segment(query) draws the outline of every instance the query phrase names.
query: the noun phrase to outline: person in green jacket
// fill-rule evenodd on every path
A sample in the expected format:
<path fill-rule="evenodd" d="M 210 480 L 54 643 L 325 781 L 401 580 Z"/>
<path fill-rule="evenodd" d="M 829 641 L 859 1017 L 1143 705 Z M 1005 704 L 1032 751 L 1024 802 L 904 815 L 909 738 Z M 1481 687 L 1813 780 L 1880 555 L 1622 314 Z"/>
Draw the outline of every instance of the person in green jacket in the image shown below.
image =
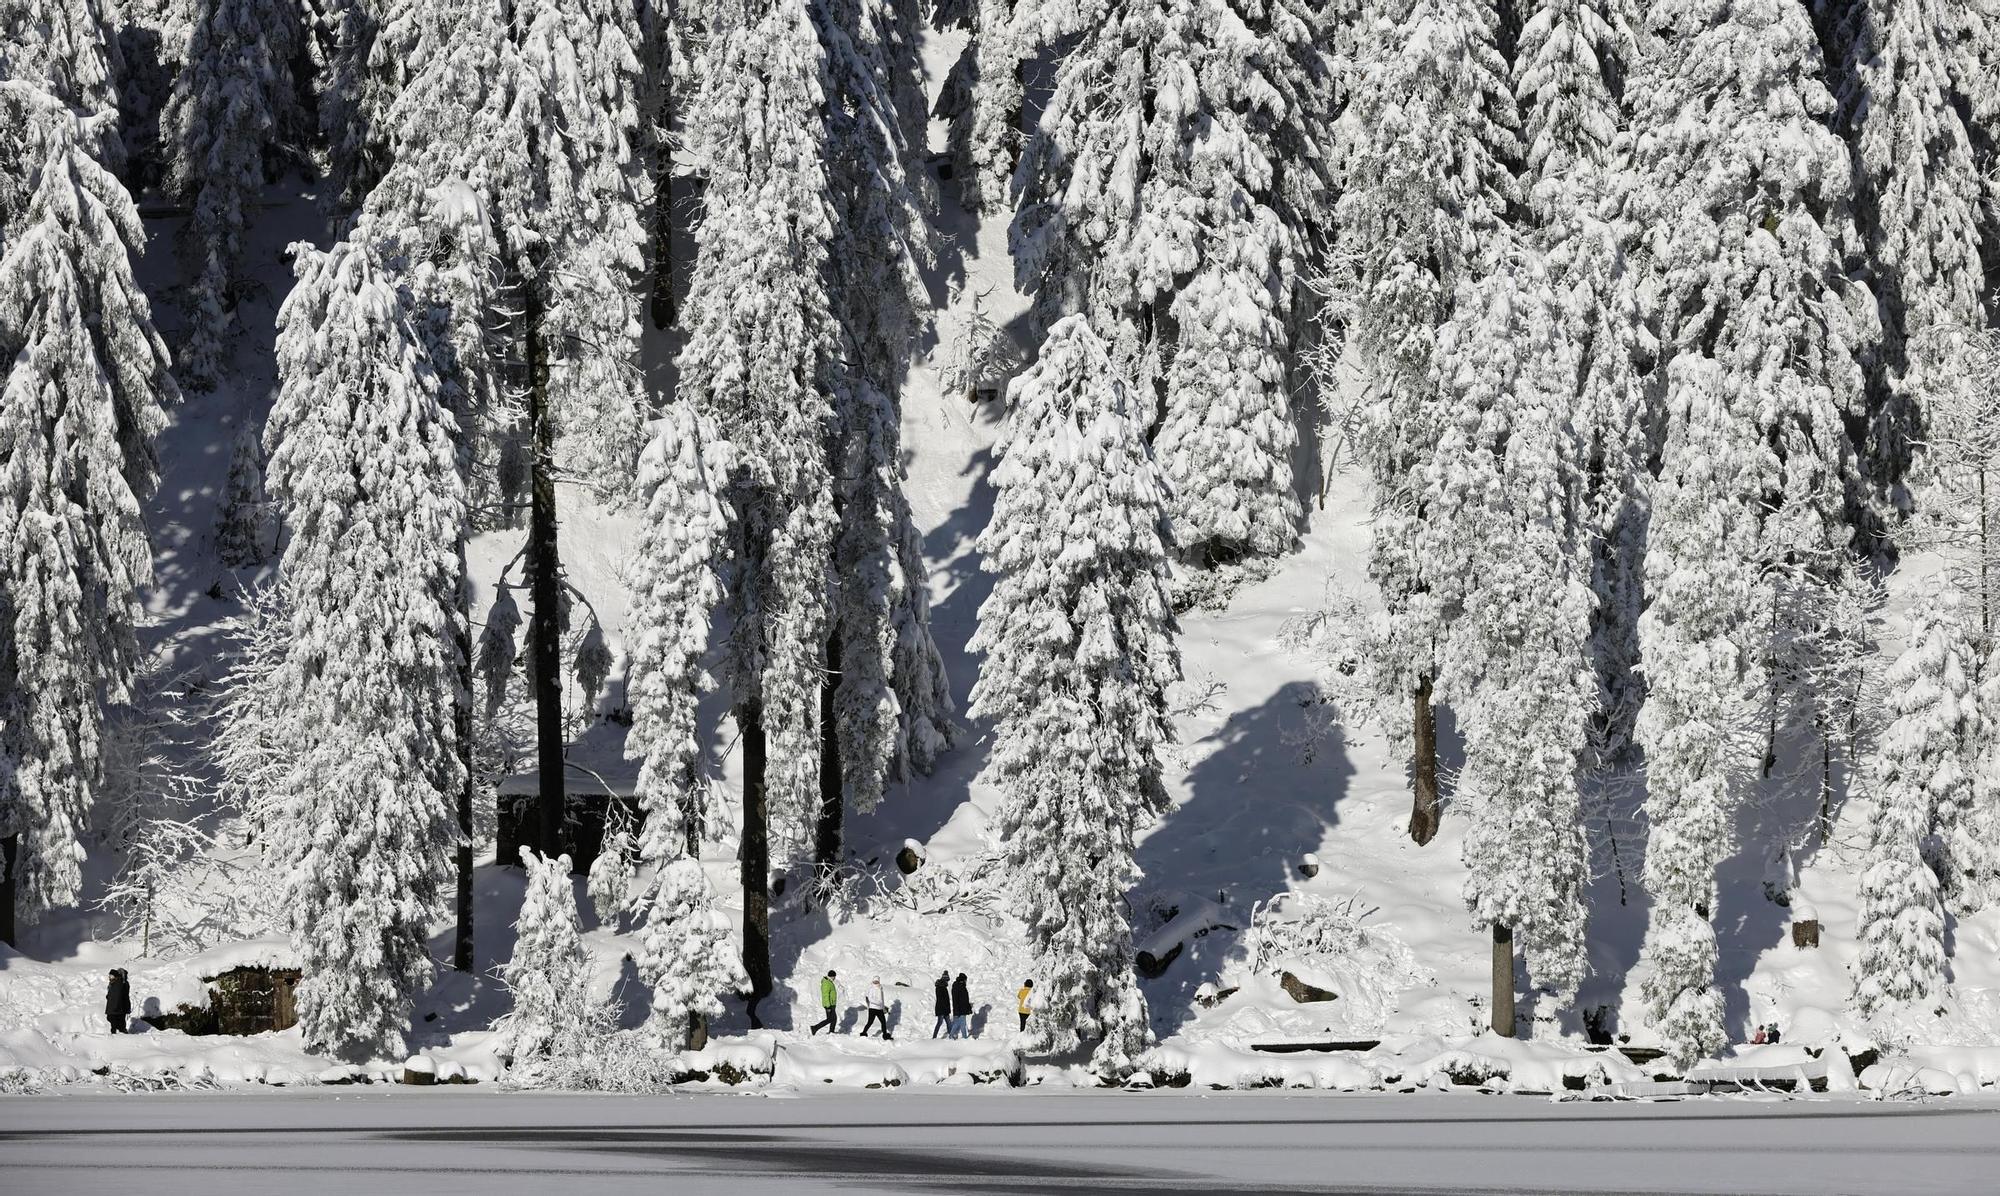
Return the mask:
<path fill-rule="evenodd" d="M 835 971 L 830 969 L 821 980 L 820 989 L 821 1002 L 825 1015 L 824 1019 L 810 1028 L 810 1034 L 815 1035 L 823 1028 L 831 1032 L 837 1032 L 837 1016 L 838 994 Z"/>

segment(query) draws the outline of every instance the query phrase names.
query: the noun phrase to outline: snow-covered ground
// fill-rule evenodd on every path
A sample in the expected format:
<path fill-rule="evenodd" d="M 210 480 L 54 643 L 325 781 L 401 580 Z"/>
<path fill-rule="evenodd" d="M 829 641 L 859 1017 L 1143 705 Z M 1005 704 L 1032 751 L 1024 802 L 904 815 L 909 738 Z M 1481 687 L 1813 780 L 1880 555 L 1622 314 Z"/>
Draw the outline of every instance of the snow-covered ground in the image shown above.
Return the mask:
<path fill-rule="evenodd" d="M 2000 1110 L 1988 1102 L 1889 1107 L 1830 1099 L 1807 1105 L 1752 1101 L 1638 1107 L 1508 1103 L 1442 1096 L 1310 1100 L 1281 1095 L 1103 1097 L 1076 1093 L 1011 1099 L 971 1091 L 919 1096 L 867 1094 L 789 1100 L 709 1097 L 501 1097 L 465 1090 L 279 1097 L 71 1097 L 8 1105 L 0 1136 L 0 1190 L 42 1196 L 367 1191 L 391 1193 L 474 1190 L 494 1196 L 569 1190 L 594 1193 L 725 1192 L 738 1196 L 873 1192 L 1145 1192 L 1154 1196 L 1313 1192 L 1426 1193 L 1724 1193 L 1913 1195 L 1990 1192 L 2000 1161 Z"/>

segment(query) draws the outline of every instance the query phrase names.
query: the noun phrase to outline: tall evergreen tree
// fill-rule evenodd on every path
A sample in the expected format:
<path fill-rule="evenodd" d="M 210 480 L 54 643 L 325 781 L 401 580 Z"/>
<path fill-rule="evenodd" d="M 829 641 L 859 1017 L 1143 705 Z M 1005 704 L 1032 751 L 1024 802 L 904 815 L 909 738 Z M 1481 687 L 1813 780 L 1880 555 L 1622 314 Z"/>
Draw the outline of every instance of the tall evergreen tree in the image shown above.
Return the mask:
<path fill-rule="evenodd" d="M 347 240 L 324 254 L 300 246 L 297 284 L 279 315 L 279 392 L 267 428 L 270 487 L 292 531 L 279 576 L 288 635 L 281 660 L 265 674 L 244 715 L 281 728 L 290 753 L 269 797 L 284 818 L 265 843 L 283 871 L 283 910 L 305 974 L 297 996 L 307 1046 L 350 1058 L 378 1058 L 401 1050 L 414 996 L 430 977 L 429 927 L 444 909 L 443 886 L 460 833 L 455 816 L 465 765 L 459 744 L 466 636 L 461 593 L 466 510 L 453 424 L 411 314 L 412 296 L 396 288 L 377 256 L 395 248 Z"/>
<path fill-rule="evenodd" d="M 1134 956 L 1125 894 L 1139 876 L 1133 853 L 1136 833 L 1168 808 L 1160 755 L 1173 738 L 1166 694 L 1181 672 L 1168 587 L 1165 488 L 1144 441 L 1141 413 L 1104 346 L 1080 315 L 1053 327 L 1037 365 L 1010 387 L 1010 417 L 994 479 L 998 492 L 992 520 L 980 539 L 983 565 L 996 579 L 970 647 L 986 654 L 970 712 L 993 720 L 994 748 L 986 776 L 1004 795 L 998 825 L 1045 991 L 1045 1020 L 1057 1049 L 1095 1038 L 1092 1065 L 1104 1076 L 1128 1075 L 1152 1034 L 1132 968 Z"/>
<path fill-rule="evenodd" d="M 1726 1042 L 1714 977 L 1715 868 L 1732 849 L 1735 817 L 1746 783 L 1740 726 L 1762 706 L 1777 575 L 1786 564 L 1838 561 L 1846 546 L 1845 501 L 1854 461 L 1843 420 L 1860 409 L 1859 338 L 1840 248 L 1851 241 L 1847 150 L 1823 123 L 1832 105 L 1821 78 L 1820 52 L 1804 8 L 1782 0 L 1752 0 L 1723 8 L 1695 0 L 1669 0 L 1650 13 L 1661 55 L 1644 72 L 1633 154 L 1662 320 L 1666 409 L 1646 567 L 1649 608 L 1639 625 L 1650 691 L 1637 730 L 1648 763 L 1648 878 L 1655 904 L 1648 939 L 1654 969 L 1645 986 L 1654 1026 L 1684 1065 Z"/>
<path fill-rule="evenodd" d="M 937 6 L 941 14 L 966 27 L 971 36 L 942 88 L 935 113 L 948 121 L 948 144 L 960 196 L 967 209 L 988 213 L 1004 211 L 1010 200 L 1011 184 L 1021 151 L 1024 90 L 1022 75 L 1024 54 L 1014 26 L 1015 0 L 959 0 Z"/>
<path fill-rule="evenodd" d="M 296 123 L 293 68 L 304 26 L 299 8 L 292 0 L 208 0 L 194 27 L 187 68 L 177 75 L 161 119 L 161 140 L 169 146 L 165 188 L 192 206 L 181 236 L 195 273 L 188 294 L 188 332 L 179 356 L 181 380 L 192 388 L 212 388 L 225 370 L 238 285 L 243 234 L 266 183 L 267 163 L 287 128 Z"/>
<path fill-rule="evenodd" d="M 1438 645 L 1451 611 L 1434 591 L 1426 538 L 1435 531 L 1424 505 L 1424 473 L 1444 429 L 1435 341 L 1451 315 L 1458 286 L 1492 272 L 1500 229 L 1520 193 L 1507 164 L 1521 157 L 1517 110 L 1498 45 L 1499 16 L 1488 0 L 1379 0 L 1359 40 L 1351 106 L 1347 112 L 1337 220 L 1341 238 L 1327 284 L 1340 334 L 1339 370 L 1321 381 L 1328 388 L 1357 384 L 1355 452 L 1374 489 L 1368 573 L 1382 597 L 1382 615 L 1359 633 L 1354 666 L 1362 685 L 1379 698 L 1378 719 L 1396 742 L 1411 745 L 1414 800 L 1410 831 L 1416 843 L 1428 843 L 1438 830 L 1439 804 L 1432 691 L 1439 669 Z"/>
<path fill-rule="evenodd" d="M 1028 151 L 1024 204 L 1013 229 L 1020 277 L 1036 290 L 1041 320 L 1082 312 L 1109 342 L 1115 363 L 1135 384 L 1168 483 L 1179 548 L 1195 567 L 1277 557 L 1295 542 L 1298 512 L 1290 464 L 1297 437 L 1287 381 L 1302 325 L 1295 317 L 1298 280 L 1317 274 L 1332 195 L 1327 171 L 1334 103 L 1332 66 L 1325 53 L 1328 6 L 1315 0 L 1029 0 L 1014 15 L 1022 46 L 1064 46 L 1054 87 Z"/>
<path fill-rule="evenodd" d="M 154 441 L 176 396 L 166 353 L 132 269 L 146 239 L 130 197 L 99 161 L 101 117 L 80 118 L 67 103 L 36 88 L 12 82 L 0 86 L 0 122 L 16 134 L 0 152 L 0 174 L 24 180 L 19 207 L 0 208 L 0 463 L 0 840 L 8 843 L 0 880 L 0 940 L 13 941 L 17 911 L 28 916 L 74 899 L 81 883 L 82 834 L 105 773 L 101 736 L 105 704 L 127 701 L 137 666 L 141 592 L 152 581 L 150 547 L 140 508 L 158 477 Z"/>
<path fill-rule="evenodd" d="M 1935 862 L 1925 857 L 1939 851 L 1939 820 L 1949 820 L 1971 802 L 1973 780 L 1965 750 L 1976 721 L 1972 657 L 1953 597 L 1948 591 L 1924 595 L 1913 613 L 1908 643 L 1887 676 L 1890 720 L 1868 778 L 1874 802 L 1868 826 L 1868 851 L 1860 879 L 1862 952 L 1856 966 L 1856 997 L 1864 1012 L 1872 1014 L 1895 1003 L 1920 1003 L 1934 998 L 1943 987 L 1945 966 L 1942 889 Z"/>
<path fill-rule="evenodd" d="M 828 450 L 836 423 L 831 366 L 841 335 L 829 301 L 829 250 L 836 213 L 823 150 L 826 60 L 805 0 L 704 0 L 695 14 L 708 34 L 694 71 L 701 83 L 685 114 L 686 150 L 707 178 L 707 213 L 697 232 L 697 260 L 683 323 L 689 335 L 679 354 L 680 397 L 727 434 L 734 450 L 729 476 L 716 480 L 728 512 L 724 608 L 731 631 L 723 668 L 744 750 L 741 865 L 751 1018 L 770 991 L 768 886 L 771 851 L 783 858 L 806 846 L 820 808 L 822 669 L 833 616 L 834 466 Z"/>

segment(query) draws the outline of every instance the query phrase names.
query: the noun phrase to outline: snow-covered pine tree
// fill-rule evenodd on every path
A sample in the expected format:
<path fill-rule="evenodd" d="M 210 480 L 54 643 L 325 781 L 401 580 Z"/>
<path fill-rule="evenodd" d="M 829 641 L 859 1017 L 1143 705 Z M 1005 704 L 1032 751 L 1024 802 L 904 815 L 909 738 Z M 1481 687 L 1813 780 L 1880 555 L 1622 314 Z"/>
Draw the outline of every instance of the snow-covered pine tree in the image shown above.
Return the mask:
<path fill-rule="evenodd" d="M 591 961 L 582 941 L 569 857 L 542 858 L 525 846 L 520 850 L 528 884 L 515 926 L 518 941 L 501 977 L 513 999 L 512 1009 L 493 1023 L 498 1053 L 516 1065 L 536 1058 L 569 1057 L 584 1053 L 614 1028 L 608 1004 L 591 991 Z"/>
<path fill-rule="evenodd" d="M 641 458 L 639 484 L 645 520 L 634 562 L 633 646 L 627 686 L 634 717 L 626 751 L 641 761 L 639 792 L 645 814 L 637 853 L 642 864 L 655 869 L 650 885 L 630 892 L 630 906 L 646 919 L 640 973 L 654 991 L 653 1026 L 660 1044 L 676 1050 L 686 1045 L 695 1022 L 721 1013 L 718 995 L 743 988 L 743 969 L 699 859 L 706 821 L 696 704 L 711 684 L 704 663 L 713 611 L 722 597 L 717 571 L 727 525 L 717 498 L 717 482 L 730 474 L 728 448 L 685 401 L 675 401 L 654 421 L 652 440 Z"/>
<path fill-rule="evenodd" d="M 84 116 L 119 112 L 120 56 L 112 22 L 102 0 L 0 0 L 0 78 L 36 87 Z M 92 142 L 102 163 L 114 171 L 123 170 L 123 146 L 115 120 L 106 119 L 92 125 Z"/>
<path fill-rule="evenodd" d="M 697 232 L 697 261 L 682 324 L 689 336 L 678 357 L 681 398 L 728 435 L 735 448 L 730 474 L 717 482 L 730 517 L 724 550 L 726 609 L 731 632 L 723 667 L 744 744 L 745 772 L 740 860 L 745 894 L 745 959 L 754 1021 L 757 1003 L 772 990 L 768 949 L 769 851 L 786 855 L 806 845 L 819 805 L 822 670 L 830 626 L 835 519 L 830 439 L 835 426 L 830 364 L 840 340 L 827 289 L 834 211 L 823 153 L 825 57 L 804 0 L 704 0 L 697 15 L 708 32 L 693 74 L 701 81 L 684 117 L 687 157 L 707 175 L 706 215 Z"/>
<path fill-rule="evenodd" d="M 256 424 L 245 421 L 232 443 L 230 468 L 220 512 L 216 537 L 217 555 L 225 566 L 239 568 L 259 566 L 276 554 L 279 530 L 274 509 L 266 496 L 263 477 L 261 439 Z"/>
<path fill-rule="evenodd" d="M 1513 73 L 1526 146 L 1524 190 L 1534 224 L 1530 239 L 1565 310 L 1560 329 L 1581 353 L 1572 399 L 1579 438 L 1573 467 L 1583 475 L 1574 495 L 1596 539 L 1592 563 L 1594 657 L 1604 703 L 1590 736 L 1593 767 L 1604 771 L 1628 766 L 1632 726 L 1644 690 L 1638 674 L 1637 618 L 1643 603 L 1644 514 L 1640 485 L 1651 447 L 1640 366 L 1654 351 L 1637 299 L 1638 278 L 1629 256 L 1638 234 L 1619 206 L 1628 183 L 1619 169 L 1617 137 L 1625 121 L 1624 84 L 1640 53 L 1627 0 L 1540 0 L 1526 11 Z"/>
<path fill-rule="evenodd" d="M 1983 327 L 1986 281 L 1981 256 L 1981 233 L 1994 231 L 1980 212 L 1988 197 L 1951 72 L 1960 34 L 1953 0 L 1868 0 L 1857 7 L 1865 13 L 1865 48 L 1850 93 L 1842 97 L 1846 123 L 1855 126 L 1853 148 L 1860 186 L 1860 225 L 1867 242 L 1869 276 L 1879 299 L 1885 343 L 1871 373 L 1868 439 L 1862 456 L 1873 501 L 1883 519 L 1907 514 L 1911 503 L 1903 483 L 1923 433 L 1928 394 L 1949 382 L 1932 377 L 1923 366 L 1939 356 L 1925 341 Z"/>
<path fill-rule="evenodd" d="M 899 400 L 914 341 L 929 305 L 922 274 L 935 260 L 930 214 L 934 205 L 921 160 L 925 126 L 922 105 L 909 102 L 910 78 L 921 76 L 913 6 L 906 0 L 823 0 L 813 8 L 828 66 L 823 151 L 834 210 L 828 265 L 829 307 L 839 321 L 841 351 L 830 372 L 834 401 L 837 534 L 833 569 L 842 582 L 835 596 L 826 678 L 833 767 L 823 766 L 813 854 L 824 878 L 838 872 L 846 809 L 872 810 L 890 778 L 929 771 L 937 753 L 951 741 L 953 703 L 939 654 L 930 636 L 927 584 L 920 543 L 905 495 Z"/>
<path fill-rule="evenodd" d="M 719 995 L 741 993 L 749 982 L 727 918 L 717 907 L 716 895 L 698 859 L 686 856 L 664 863 L 650 888 L 638 968 L 654 993 L 648 1029 L 659 1046 L 672 1050 L 686 1049 L 698 1035 L 700 1027 L 724 1011 Z"/>
<path fill-rule="evenodd" d="M 461 593 L 466 510 L 453 427 L 404 294 L 377 257 L 395 247 L 350 239 L 324 253 L 297 246 L 298 282 L 280 312 L 277 351 L 280 387 L 265 433 L 271 452 L 266 480 L 291 532 L 279 577 L 290 633 L 280 662 L 261 679 L 262 694 L 241 713 L 282 727 L 292 753 L 270 796 L 283 813 L 286 829 L 273 837 L 290 931 L 305 973 L 297 997 L 307 1046 L 349 1058 L 379 1057 L 401 1049 L 414 995 L 431 977 L 428 930 L 444 910 L 443 889 L 459 834 L 454 813 L 465 777 L 459 738 L 466 638 Z"/>
<path fill-rule="evenodd" d="M 1056 1049 L 1096 1039 L 1092 1065 L 1101 1075 L 1119 1077 L 1131 1072 L 1152 1035 L 1136 980 L 1126 892 L 1140 878 L 1133 851 L 1135 834 L 1169 807 L 1159 757 L 1174 735 L 1166 695 L 1181 673 L 1168 581 L 1165 487 L 1145 443 L 1142 413 L 1103 344 L 1079 315 L 1052 327 L 1038 364 L 1010 386 L 1010 416 L 993 479 L 998 495 L 991 521 L 979 540 L 983 568 L 996 577 L 969 648 L 985 653 L 985 665 L 973 689 L 971 714 L 993 720 L 994 748 L 985 776 L 1004 796 L 998 826 L 1045 992 L 1045 1021 Z"/>
<path fill-rule="evenodd" d="M 295 0 L 212 0 L 195 24 L 187 68 L 177 76 L 161 118 L 161 139 L 166 148 L 165 190 L 192 206 L 181 237 L 195 274 L 188 293 L 189 328 L 177 362 L 184 385 L 205 389 L 215 384 L 225 368 L 244 233 L 251 209 L 260 199 L 266 180 L 266 164 L 285 127 L 295 122 L 293 65 L 305 27 Z"/>
<path fill-rule="evenodd" d="M 1021 75 L 1023 57 L 1012 21 L 1017 0 L 964 0 L 955 7 L 971 36 L 949 74 L 937 102 L 936 115 L 948 121 L 947 143 L 961 200 L 969 210 L 988 213 L 1002 212 L 1009 202 L 1013 174 L 1020 154 L 1024 88 Z M 943 3 L 937 8 L 941 16 L 954 7 Z"/>
<path fill-rule="evenodd" d="M 16 134 L 0 157 L 19 153 L 24 202 L 0 230 L 0 443 L 8 446 L 0 463 L 0 838 L 19 836 L 13 860 L 0 884 L 0 936 L 12 942 L 15 919 L 73 900 L 81 882 L 82 836 L 103 771 L 100 743 L 104 704 L 127 701 L 139 659 L 135 630 L 141 615 L 141 592 L 152 580 L 150 548 L 140 506 L 158 477 L 154 441 L 165 422 L 163 408 L 177 397 L 146 297 L 132 274 L 146 237 L 128 193 L 100 162 L 103 115 L 81 119 L 65 103 L 33 87 L 0 84 L 0 122 Z"/>
<path fill-rule="evenodd" d="M 1856 964 L 1856 998 L 1864 1013 L 1873 1014 L 1892 1004 L 1929 1002 L 1943 986 L 1945 965 L 1943 905 L 1937 854 L 1951 843 L 1953 828 L 1947 824 L 1971 802 L 1973 784 L 1965 750 L 1974 719 L 1974 660 L 1952 591 L 1936 589 L 1921 595 L 1912 612 L 1908 642 L 1887 675 L 1889 720 L 1867 779 L 1874 800 L 1868 824 L 1868 848 L 1861 877 L 1860 957 Z"/>
<path fill-rule="evenodd" d="M 1274 558 L 1295 543 L 1298 511 L 1290 463 L 1296 437 L 1286 376 L 1303 325 L 1294 316 L 1298 280 L 1317 274 L 1333 196 L 1328 172 L 1334 102 L 1332 65 L 1320 43 L 1329 36 L 1326 5 L 1305 0 L 1020 0 L 1014 17 L 1021 48 L 1065 46 L 1051 95 L 1027 150 L 1024 204 L 1013 229 L 1018 275 L 1037 292 L 1037 312 L 1044 323 L 1071 312 L 1086 314 L 1137 391 L 1171 495 L 1177 549 L 1197 568 Z"/>
<path fill-rule="evenodd" d="M 1566 309 L 1548 274 L 1524 247 L 1515 247 L 1485 278 L 1462 285 L 1456 315 L 1438 336 L 1439 385 L 1452 406 L 1430 466 L 1424 503 L 1436 528 L 1436 574 L 1458 586 L 1444 596 L 1459 611 L 1444 639 L 1439 692 L 1454 707 L 1465 736 L 1465 764 L 1455 791 L 1467 810 L 1465 900 L 1478 925 L 1495 930 L 1495 981 L 1512 976 L 1512 943 L 1519 940 L 1538 984 L 1571 995 L 1586 972 L 1583 889 L 1589 873 L 1579 796 L 1579 765 L 1596 705 L 1590 640 L 1592 527 L 1579 500 L 1581 443 L 1573 413 L 1581 348 L 1572 339 Z M 1495 1033 L 1514 1034 L 1512 984 L 1494 994 Z"/>
<path fill-rule="evenodd" d="M 1355 453 L 1373 485 L 1369 573 L 1383 600 L 1381 616 L 1349 633 L 1359 644 L 1351 665 L 1378 701 L 1374 715 L 1395 742 L 1412 745 L 1414 796 L 1411 835 L 1421 845 L 1436 835 L 1439 813 L 1431 692 L 1438 668 L 1438 644 L 1449 612 L 1431 592 L 1423 477 L 1427 462 L 1441 437 L 1444 412 L 1433 361 L 1438 330 L 1450 317 L 1457 286 L 1490 271 L 1496 231 L 1520 196 L 1506 163 L 1521 157 L 1516 106 L 1497 45 L 1498 17 L 1488 0 L 1378 0 L 1358 41 L 1352 100 L 1345 117 L 1335 270 L 1324 282 L 1332 301 L 1325 315 L 1339 324 L 1337 370 L 1320 380 L 1329 393 L 1358 387 Z"/>
<path fill-rule="evenodd" d="M 1649 14 L 1661 52 L 1638 82 L 1633 158 L 1639 190 L 1634 205 L 1655 267 L 1665 369 L 1665 434 L 1659 452 L 1646 571 L 1649 606 L 1639 625 L 1650 691 L 1637 728 L 1648 766 L 1648 879 L 1655 902 L 1648 942 L 1655 968 L 1645 985 L 1653 1023 L 1677 1061 L 1687 1065 L 1726 1041 L 1713 975 L 1715 867 L 1729 854 L 1745 775 L 1762 753 L 1735 734 L 1746 712 L 1762 708 L 1774 598 L 1771 571 L 1789 560 L 1834 561 L 1849 543 L 1845 503 L 1855 464 L 1843 418 L 1861 410 L 1860 337 L 1840 248 L 1852 242 L 1847 148 L 1823 124 L 1833 102 L 1821 81 L 1820 51 L 1807 12 L 1788 0 L 1754 0 L 1721 8 L 1694 0 L 1668 0 Z"/>

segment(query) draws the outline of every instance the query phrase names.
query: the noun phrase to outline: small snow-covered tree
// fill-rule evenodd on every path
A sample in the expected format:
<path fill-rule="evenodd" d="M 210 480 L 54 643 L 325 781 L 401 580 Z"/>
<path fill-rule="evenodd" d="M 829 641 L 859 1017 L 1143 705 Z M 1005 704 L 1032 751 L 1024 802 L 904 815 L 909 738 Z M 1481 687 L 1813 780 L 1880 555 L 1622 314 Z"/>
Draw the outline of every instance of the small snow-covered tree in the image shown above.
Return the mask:
<path fill-rule="evenodd" d="M 1125 894 L 1138 877 L 1133 837 L 1168 808 L 1160 754 L 1173 741 L 1167 690 L 1181 676 L 1176 625 L 1168 595 L 1164 488 L 1144 442 L 1141 415 L 1103 344 L 1080 315 L 1053 327 L 1038 364 L 1009 387 L 1011 411 L 994 480 L 998 493 L 991 522 L 979 540 L 984 568 L 996 577 L 970 648 L 985 653 L 985 665 L 973 689 L 972 715 L 992 719 L 995 741 L 986 776 L 1004 795 L 998 826 L 1042 978 L 1047 1026 L 1057 1047 L 1095 1038 L 1093 1066 L 1107 1077 L 1130 1073 L 1152 1033 L 1132 970 L 1133 948 Z"/>
<path fill-rule="evenodd" d="M 607 1003 L 593 993 L 591 961 L 582 941 L 568 855 L 545 860 L 524 846 L 521 855 L 528 885 L 515 927 L 517 938 L 513 954 L 501 975 L 513 999 L 512 1009 L 493 1023 L 498 1053 L 516 1064 L 540 1057 L 567 1057 L 587 1051 L 614 1027 Z"/>
<path fill-rule="evenodd" d="M 256 424 L 245 422 L 232 443 L 230 467 L 219 519 L 216 541 L 218 556 L 225 565 L 238 568 L 261 565 L 276 552 L 278 536 L 277 517 L 264 489 L 261 440 Z"/>
<path fill-rule="evenodd" d="M 1868 825 L 1868 852 L 1860 880 L 1862 953 L 1856 964 L 1856 997 L 1865 1013 L 1873 1014 L 1892 1003 L 1913 1003 L 1931 1000 L 1943 986 L 1945 965 L 1943 905 L 1939 869 L 1951 874 L 1957 817 L 1970 805 L 1973 788 L 1966 752 L 1968 732 L 1974 724 L 1973 660 L 1953 593 L 1936 591 L 1921 596 L 1913 612 L 1908 642 L 1887 676 L 1889 721 L 1867 777 L 1874 801 Z"/>
<path fill-rule="evenodd" d="M 303 29 L 300 8 L 290 0 L 214 0 L 195 24 L 187 68 L 177 75 L 161 119 L 161 140 L 167 147 L 165 188 L 193 208 L 181 236 L 195 274 L 188 295 L 189 318 L 186 342 L 179 354 L 180 377 L 189 387 L 212 388 L 225 369 L 246 227 L 266 183 L 266 161 L 294 116 L 292 65 Z"/>
<path fill-rule="evenodd" d="M 372 1058 L 400 1050 L 413 999 L 432 972 L 427 935 L 444 908 L 443 887 L 459 837 L 455 810 L 464 782 L 460 713 L 466 643 L 461 596 L 466 510 L 453 427 L 411 316 L 409 294 L 396 290 L 377 256 L 394 247 L 349 240 L 324 253 L 298 246 L 298 281 L 279 316 L 279 393 L 267 425 L 268 483 L 292 532 L 279 575 L 289 638 L 237 717 L 268 720 L 290 752 L 269 794 L 283 819 L 264 847 L 279 863 L 289 929 L 305 973 L 297 999 L 307 1046 L 351 1058 Z"/>
<path fill-rule="evenodd" d="M 664 864 L 652 884 L 646 906 L 646 919 L 638 965 L 641 976 L 653 990 L 652 1013 L 648 1026 L 658 1045 L 679 1051 L 689 1045 L 699 1026 L 723 1012 L 720 994 L 740 992 L 748 982 L 728 920 L 717 907 L 716 896 L 698 859 L 684 856 Z"/>
<path fill-rule="evenodd" d="M 133 277 L 131 261 L 145 240 L 132 200 L 98 160 L 99 128 L 44 92 L 0 83 L 0 121 L 14 116 L 15 153 L 25 151 L 25 205 L 0 231 L 0 459 L 0 837 L 19 836 L 7 877 L 9 910 L 27 916 L 73 900 L 82 882 L 83 834 L 104 775 L 101 736 L 105 704 L 127 701 L 137 669 L 142 590 L 151 583 L 151 555 L 141 507 L 158 476 L 154 442 L 175 392 L 146 298 Z"/>

